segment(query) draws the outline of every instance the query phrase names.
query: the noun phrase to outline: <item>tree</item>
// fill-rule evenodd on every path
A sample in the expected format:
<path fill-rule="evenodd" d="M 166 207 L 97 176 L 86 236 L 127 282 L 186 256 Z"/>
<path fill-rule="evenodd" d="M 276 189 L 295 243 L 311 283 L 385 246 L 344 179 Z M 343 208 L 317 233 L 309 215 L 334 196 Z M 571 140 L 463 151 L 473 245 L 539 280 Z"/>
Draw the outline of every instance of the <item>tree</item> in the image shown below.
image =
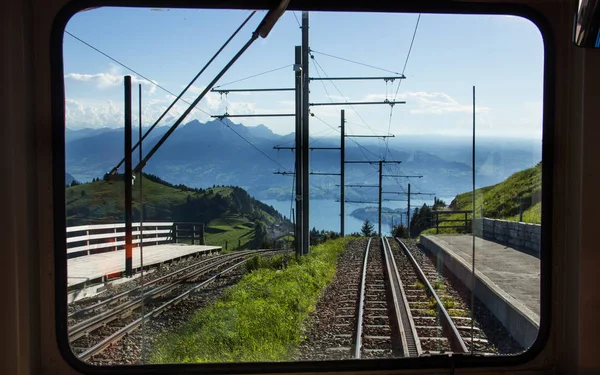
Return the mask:
<path fill-rule="evenodd" d="M 392 233 L 394 237 L 402 238 L 406 238 L 407 236 L 407 228 L 402 224 L 398 224 L 392 228 Z"/>
<path fill-rule="evenodd" d="M 439 210 L 445 208 L 447 205 L 445 201 L 436 198 L 435 201 L 435 202 L 432 208 L 434 210 Z"/>
<path fill-rule="evenodd" d="M 373 224 L 368 221 L 370 220 L 366 219 L 361 229 L 362 236 L 369 237 L 375 234 Z"/>
<path fill-rule="evenodd" d="M 424 204 L 421 208 L 416 208 L 410 222 L 410 235 L 414 238 L 418 236 L 422 231 L 431 227 L 431 217 L 432 213 L 431 209 L 428 205 Z"/>

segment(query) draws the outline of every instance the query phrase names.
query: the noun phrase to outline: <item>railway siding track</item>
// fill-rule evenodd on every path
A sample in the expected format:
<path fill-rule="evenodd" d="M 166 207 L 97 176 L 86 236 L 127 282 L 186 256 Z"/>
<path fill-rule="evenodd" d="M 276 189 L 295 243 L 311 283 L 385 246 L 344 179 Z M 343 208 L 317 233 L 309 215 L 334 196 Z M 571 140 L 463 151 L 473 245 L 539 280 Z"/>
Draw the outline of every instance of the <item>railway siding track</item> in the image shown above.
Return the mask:
<path fill-rule="evenodd" d="M 106 311 L 91 318 L 80 322 L 70 327 L 69 332 L 69 340 L 74 351 L 81 360 L 88 360 L 119 340 L 142 324 L 143 321 L 159 315 L 166 309 L 176 305 L 186 298 L 223 275 L 243 265 L 252 255 L 264 253 L 277 253 L 277 251 L 267 250 L 245 252 L 207 260 L 165 276 L 161 280 L 172 280 L 175 273 L 177 278 L 163 285 L 160 285 L 145 293 L 143 297 L 132 298 L 119 305 L 111 307 L 111 302 L 123 299 L 123 293 L 101 302 L 105 305 Z M 142 307 L 150 308 L 148 312 L 136 319 L 132 316 L 134 311 Z M 190 284 L 211 271 L 213 275 L 195 285 Z M 94 311 L 90 307 L 86 307 L 85 311 Z M 192 270 L 187 273 L 181 271 Z M 160 280 L 156 279 L 155 283 Z"/>

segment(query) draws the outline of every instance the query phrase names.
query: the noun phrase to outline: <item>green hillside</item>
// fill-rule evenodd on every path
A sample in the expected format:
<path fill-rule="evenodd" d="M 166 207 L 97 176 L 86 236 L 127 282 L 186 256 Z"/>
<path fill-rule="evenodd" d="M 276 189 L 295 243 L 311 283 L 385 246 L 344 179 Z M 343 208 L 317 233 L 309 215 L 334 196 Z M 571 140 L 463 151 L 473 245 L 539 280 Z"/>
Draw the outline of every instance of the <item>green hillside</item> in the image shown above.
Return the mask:
<path fill-rule="evenodd" d="M 514 221 L 518 221 L 522 203 L 523 206 L 523 222 L 540 224 L 541 220 L 541 162 L 534 167 L 517 172 L 504 181 L 495 185 L 480 188 L 475 191 L 476 217 L 481 217 L 483 210 L 483 216 L 487 218 L 493 218 Z M 449 210 L 472 210 L 472 192 L 466 192 L 456 196 L 449 206 Z M 464 214 L 443 216 L 443 220 L 464 219 Z M 456 233 L 454 229 L 440 230 L 440 233 Z M 440 227 L 447 225 L 457 225 L 457 223 L 440 223 Z M 423 233 L 435 233 L 435 229 L 429 229 Z"/>
<path fill-rule="evenodd" d="M 238 187 L 216 187 L 205 189 L 194 189 L 181 185 L 172 185 L 153 175 L 143 175 L 143 217 L 145 221 L 172 221 L 205 223 L 205 243 L 225 247 L 226 240 L 230 249 L 237 248 L 239 243 L 242 247 L 262 247 L 268 236 L 269 228 L 276 232 L 290 223 L 284 223 L 283 216 L 272 207 L 254 199 L 244 190 Z M 66 196 L 67 226 L 124 222 L 124 187 L 122 175 L 106 180 L 66 187 Z M 138 176 L 133 187 L 133 221 L 139 220 L 140 214 L 139 185 L 140 181 Z"/>

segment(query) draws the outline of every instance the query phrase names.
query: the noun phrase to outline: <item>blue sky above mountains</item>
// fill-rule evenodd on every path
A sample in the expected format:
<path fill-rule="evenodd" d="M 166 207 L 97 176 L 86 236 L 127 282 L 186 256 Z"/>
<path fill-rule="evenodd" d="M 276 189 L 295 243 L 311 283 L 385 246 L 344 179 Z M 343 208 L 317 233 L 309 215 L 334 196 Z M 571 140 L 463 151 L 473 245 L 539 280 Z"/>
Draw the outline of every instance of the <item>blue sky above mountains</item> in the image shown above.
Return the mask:
<path fill-rule="evenodd" d="M 461 16 L 423 14 L 405 73 L 407 77 L 400 86 L 396 100 L 406 100 L 407 104 L 394 106 L 390 124 L 390 106 L 345 107 L 349 132 L 367 134 L 390 132 L 394 134 L 438 134 L 469 135 L 471 131 L 471 89 L 477 85 L 477 133 L 482 136 L 509 136 L 541 139 L 543 75 L 543 42 L 539 31 L 529 20 L 510 16 L 465 15 Z M 185 10 L 169 9 L 98 8 L 75 15 L 66 26 L 68 31 L 176 93 L 181 90 L 245 18 L 250 11 Z M 374 69 L 334 59 L 318 52 L 335 55 L 398 72 L 402 71 L 417 18 L 417 14 L 361 14 L 320 12 L 310 14 L 310 45 L 316 62 L 310 65 L 311 76 L 363 76 L 389 74 Z M 143 117 L 145 126 L 153 122 L 172 100 L 172 96 L 113 62 L 65 33 L 64 42 L 67 128 L 121 127 L 123 122 L 122 75 L 132 74 L 134 84 L 141 83 L 143 88 Z M 267 39 L 258 40 L 218 84 L 229 88 L 292 87 L 294 46 L 300 44 L 299 12 L 286 12 Z M 210 95 L 198 107 L 210 114 L 287 113 L 293 111 L 293 92 Z M 312 81 L 310 102 L 381 100 L 394 98 L 398 82 L 388 83 L 381 81 L 335 83 Z M 185 98 L 191 102 L 248 38 L 265 13 L 260 11 L 201 78 Z M 338 127 L 340 107 L 312 107 L 311 132 L 313 136 L 334 136 L 336 132 L 324 123 Z M 250 125 L 264 124 L 278 135 L 293 132 L 293 118 L 258 118 L 235 121 Z M 197 119 L 204 123 L 209 117 L 201 111 L 193 111 L 184 123 Z M 182 103 L 162 123 L 169 124 L 188 106 Z M 228 85 L 223 84 L 276 68 L 282 68 L 271 73 Z M 137 124 L 137 86 L 134 95 L 134 115 Z"/>

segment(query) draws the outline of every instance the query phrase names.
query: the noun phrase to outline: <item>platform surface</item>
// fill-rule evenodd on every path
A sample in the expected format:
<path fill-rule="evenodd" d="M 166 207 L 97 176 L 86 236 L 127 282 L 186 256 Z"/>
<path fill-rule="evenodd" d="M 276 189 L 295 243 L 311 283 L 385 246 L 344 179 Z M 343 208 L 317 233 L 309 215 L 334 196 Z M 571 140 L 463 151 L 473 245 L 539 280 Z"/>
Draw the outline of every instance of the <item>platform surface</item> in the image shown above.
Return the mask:
<path fill-rule="evenodd" d="M 476 274 L 482 273 L 501 289 L 515 299 L 523 304 L 535 314 L 538 322 L 540 311 L 540 260 L 535 257 L 501 244 L 475 237 L 475 262 Z M 454 257 L 460 257 L 470 265 L 472 261 L 472 235 L 428 235 L 427 237 L 436 241 L 448 253 Z"/>
<path fill-rule="evenodd" d="M 105 253 L 84 256 L 68 259 L 67 269 L 68 279 L 68 287 L 100 278 L 106 275 L 122 272 L 125 270 L 125 250 L 119 250 Z M 169 244 L 146 246 L 143 249 L 144 266 L 158 264 L 176 258 L 187 256 L 199 253 L 209 253 L 222 250 L 220 246 L 191 245 L 174 243 Z M 133 269 L 140 268 L 140 252 L 138 248 L 133 248 Z"/>

